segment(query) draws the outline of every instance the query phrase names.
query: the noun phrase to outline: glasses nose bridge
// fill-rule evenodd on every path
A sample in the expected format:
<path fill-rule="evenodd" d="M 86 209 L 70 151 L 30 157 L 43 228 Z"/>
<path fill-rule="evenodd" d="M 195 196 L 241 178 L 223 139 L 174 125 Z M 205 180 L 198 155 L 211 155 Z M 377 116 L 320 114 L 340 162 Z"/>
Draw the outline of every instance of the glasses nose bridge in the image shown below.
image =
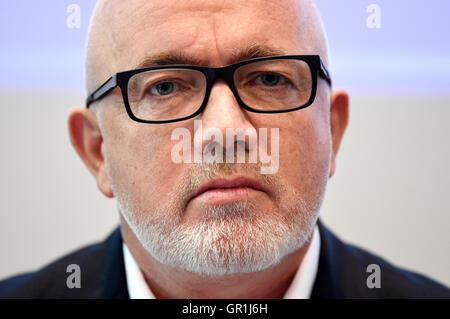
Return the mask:
<path fill-rule="evenodd" d="M 224 66 L 215 68 L 208 68 L 209 73 L 210 87 L 212 87 L 218 78 L 219 79 L 224 79 L 232 91 L 234 91 L 233 88 L 233 76 L 234 66 L 232 65 L 226 65 L 228 66 Z"/>
<path fill-rule="evenodd" d="M 229 66 L 217 67 L 211 67 L 207 69 L 208 73 L 209 82 L 209 91 L 211 90 L 213 86 L 217 79 L 224 79 L 227 84 L 229 88 L 232 92 L 237 101 L 239 102 L 239 98 L 236 91 L 234 86 L 233 75 L 234 71 L 236 67 L 233 65 L 227 65 Z M 210 92 L 209 93 L 208 91 L 208 97 L 209 95 Z"/>

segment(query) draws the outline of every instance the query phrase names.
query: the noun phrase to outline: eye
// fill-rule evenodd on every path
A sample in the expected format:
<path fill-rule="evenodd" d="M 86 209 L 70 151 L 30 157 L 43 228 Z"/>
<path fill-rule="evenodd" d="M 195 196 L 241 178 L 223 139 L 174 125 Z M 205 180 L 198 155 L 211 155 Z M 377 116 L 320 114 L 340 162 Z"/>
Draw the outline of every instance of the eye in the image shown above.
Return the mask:
<path fill-rule="evenodd" d="M 287 82 L 286 78 L 278 74 L 274 73 L 264 73 L 257 77 L 255 82 L 258 84 L 262 84 L 268 86 L 275 86 L 281 84 L 283 84 Z"/>
<path fill-rule="evenodd" d="M 167 95 L 173 93 L 177 87 L 178 87 L 176 83 L 172 81 L 165 80 L 157 83 L 151 86 L 150 89 L 151 94 L 163 96 L 163 95 Z"/>

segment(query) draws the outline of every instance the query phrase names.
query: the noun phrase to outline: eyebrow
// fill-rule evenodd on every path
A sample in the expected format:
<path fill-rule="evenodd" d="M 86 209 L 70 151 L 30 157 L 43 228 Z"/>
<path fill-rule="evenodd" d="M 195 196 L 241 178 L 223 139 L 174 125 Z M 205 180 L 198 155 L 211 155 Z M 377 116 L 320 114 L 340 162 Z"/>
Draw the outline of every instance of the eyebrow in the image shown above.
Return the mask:
<path fill-rule="evenodd" d="M 200 59 L 186 54 L 180 51 L 166 51 L 145 57 L 141 62 L 136 65 L 135 69 L 139 69 L 144 68 L 165 65 L 207 65 Z M 231 64 L 250 59 L 262 57 L 286 55 L 285 51 L 260 44 L 253 44 L 244 49 L 237 49 L 233 51 L 230 59 L 228 60 L 228 64 Z"/>

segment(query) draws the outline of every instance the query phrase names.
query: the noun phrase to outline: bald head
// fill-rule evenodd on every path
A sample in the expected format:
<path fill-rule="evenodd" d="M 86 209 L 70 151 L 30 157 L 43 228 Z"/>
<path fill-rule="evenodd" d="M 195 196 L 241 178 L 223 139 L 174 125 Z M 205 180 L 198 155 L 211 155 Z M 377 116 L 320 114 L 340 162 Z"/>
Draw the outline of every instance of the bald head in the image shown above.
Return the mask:
<path fill-rule="evenodd" d="M 290 54 L 319 54 L 327 65 L 328 49 L 326 36 L 320 16 L 312 0 L 282 0 L 274 2 L 266 0 L 242 1 L 169 0 L 164 2 L 143 0 L 99 0 L 95 8 L 88 35 L 86 61 L 86 87 L 89 94 L 114 73 L 134 68 L 143 59 L 148 55 L 168 51 L 195 54 L 195 58 L 212 66 L 225 65 L 228 56 L 243 46 L 266 45 Z M 284 26 L 282 31 L 279 25 Z"/>

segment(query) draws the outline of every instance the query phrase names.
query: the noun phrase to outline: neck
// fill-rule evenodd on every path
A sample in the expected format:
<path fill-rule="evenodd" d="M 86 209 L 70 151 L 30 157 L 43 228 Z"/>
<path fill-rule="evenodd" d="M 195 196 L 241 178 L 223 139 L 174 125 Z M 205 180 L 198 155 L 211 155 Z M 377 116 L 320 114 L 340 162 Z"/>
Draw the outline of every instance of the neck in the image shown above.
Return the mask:
<path fill-rule="evenodd" d="M 310 240 L 306 242 L 304 246 L 283 258 L 280 263 L 261 271 L 249 273 L 215 276 L 205 276 L 164 265 L 158 262 L 147 253 L 125 221 L 121 220 L 121 227 L 122 236 L 143 274 L 147 284 L 156 298 L 161 299 L 206 299 L 210 298 L 217 299 L 229 298 L 234 299 L 275 299 L 282 298 L 293 279 L 304 257 L 309 246 Z"/>

